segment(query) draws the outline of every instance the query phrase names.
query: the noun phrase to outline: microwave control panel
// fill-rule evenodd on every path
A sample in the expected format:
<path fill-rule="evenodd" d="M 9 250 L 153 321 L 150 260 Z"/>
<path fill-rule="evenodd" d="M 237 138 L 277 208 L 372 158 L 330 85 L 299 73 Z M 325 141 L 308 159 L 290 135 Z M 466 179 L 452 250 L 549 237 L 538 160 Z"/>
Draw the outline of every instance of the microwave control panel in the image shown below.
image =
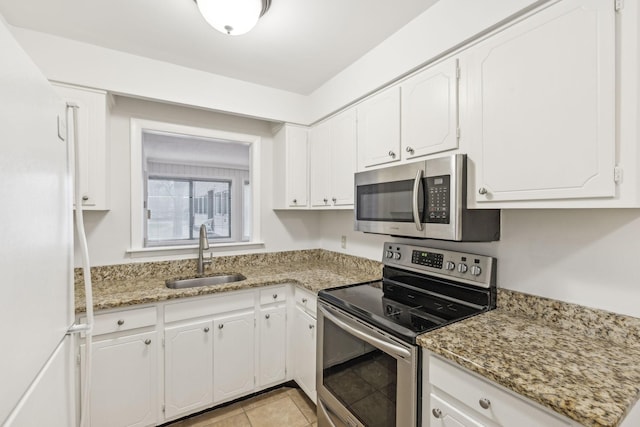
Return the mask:
<path fill-rule="evenodd" d="M 427 208 L 426 223 L 435 223 L 450 224 L 450 175 L 442 175 L 440 176 L 426 177 L 427 199 Z"/>

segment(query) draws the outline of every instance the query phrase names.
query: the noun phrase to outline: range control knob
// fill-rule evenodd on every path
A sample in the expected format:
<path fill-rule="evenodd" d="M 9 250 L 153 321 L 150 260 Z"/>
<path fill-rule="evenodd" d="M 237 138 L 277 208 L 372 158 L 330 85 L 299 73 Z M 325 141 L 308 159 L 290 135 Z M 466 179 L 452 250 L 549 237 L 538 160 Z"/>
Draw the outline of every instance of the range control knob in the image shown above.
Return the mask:
<path fill-rule="evenodd" d="M 455 263 L 451 261 L 447 261 L 445 264 L 445 269 L 451 271 L 455 269 Z"/>
<path fill-rule="evenodd" d="M 386 258 L 390 258 L 389 259 L 393 258 L 393 252 L 387 250 L 385 253 Z"/>
<path fill-rule="evenodd" d="M 401 253 L 399 252 L 397 252 L 393 254 L 393 258 L 396 260 L 400 260 L 401 256 Z"/>
<path fill-rule="evenodd" d="M 479 276 L 480 275 L 482 271 L 480 266 L 475 265 L 471 267 L 470 270 L 471 275 L 475 276 Z"/>
<path fill-rule="evenodd" d="M 461 262 L 458 266 L 458 272 L 461 273 L 466 273 L 468 268 L 466 264 L 462 263 Z"/>

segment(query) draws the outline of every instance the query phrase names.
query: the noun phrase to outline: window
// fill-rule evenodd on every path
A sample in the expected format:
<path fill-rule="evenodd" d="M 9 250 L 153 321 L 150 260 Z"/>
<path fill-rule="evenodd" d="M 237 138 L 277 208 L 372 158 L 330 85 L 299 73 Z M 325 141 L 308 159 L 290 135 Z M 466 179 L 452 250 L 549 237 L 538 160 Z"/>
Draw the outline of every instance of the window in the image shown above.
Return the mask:
<path fill-rule="evenodd" d="M 200 226 L 204 224 L 207 232 L 208 239 L 218 240 L 231 238 L 231 181 L 183 179 L 179 179 L 153 176 L 148 178 L 147 191 L 147 207 L 148 211 L 147 230 L 147 246 L 199 239 Z M 242 215 L 242 222 L 249 222 L 244 209 Z M 243 240 L 250 236 L 243 234 Z M 249 202 L 243 199 L 244 204 Z"/>
<path fill-rule="evenodd" d="M 204 224 L 210 244 L 256 244 L 255 230 L 259 230 L 256 212 L 258 205 L 253 199 L 256 189 L 252 179 L 256 163 L 259 137 L 132 119 L 132 245 L 131 252 L 168 248 L 192 247 L 198 243 L 200 227 Z"/>

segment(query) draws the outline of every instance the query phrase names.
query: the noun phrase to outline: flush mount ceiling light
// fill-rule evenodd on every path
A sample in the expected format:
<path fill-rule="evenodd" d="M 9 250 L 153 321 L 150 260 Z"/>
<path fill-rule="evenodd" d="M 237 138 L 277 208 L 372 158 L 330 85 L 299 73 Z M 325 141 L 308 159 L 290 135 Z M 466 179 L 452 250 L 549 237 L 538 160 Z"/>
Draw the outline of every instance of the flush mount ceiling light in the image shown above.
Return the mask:
<path fill-rule="evenodd" d="M 259 18 L 266 13 L 270 6 L 272 0 L 194 0 L 206 21 L 215 29 L 225 34 L 232 35 L 239 35 L 244 34 L 251 30 L 256 24 Z"/>

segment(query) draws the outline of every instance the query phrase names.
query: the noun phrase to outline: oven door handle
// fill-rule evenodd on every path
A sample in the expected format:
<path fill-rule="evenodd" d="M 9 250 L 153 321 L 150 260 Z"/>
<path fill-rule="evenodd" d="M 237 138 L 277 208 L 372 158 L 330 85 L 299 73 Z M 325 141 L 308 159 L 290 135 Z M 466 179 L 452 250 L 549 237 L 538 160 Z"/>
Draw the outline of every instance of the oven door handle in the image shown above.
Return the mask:
<path fill-rule="evenodd" d="M 416 176 L 414 180 L 413 191 L 412 205 L 413 217 L 415 225 L 418 231 L 423 231 L 424 226 L 421 221 L 418 204 L 419 200 L 419 190 L 420 184 L 422 180 L 422 169 L 418 169 Z"/>
<path fill-rule="evenodd" d="M 319 307 L 323 315 L 326 317 L 339 327 L 349 333 L 369 343 L 370 344 L 380 348 L 384 351 L 390 354 L 394 354 L 402 358 L 410 358 L 411 354 L 408 350 L 402 347 L 395 345 L 372 336 L 350 325 L 343 321 L 323 307 Z"/>

